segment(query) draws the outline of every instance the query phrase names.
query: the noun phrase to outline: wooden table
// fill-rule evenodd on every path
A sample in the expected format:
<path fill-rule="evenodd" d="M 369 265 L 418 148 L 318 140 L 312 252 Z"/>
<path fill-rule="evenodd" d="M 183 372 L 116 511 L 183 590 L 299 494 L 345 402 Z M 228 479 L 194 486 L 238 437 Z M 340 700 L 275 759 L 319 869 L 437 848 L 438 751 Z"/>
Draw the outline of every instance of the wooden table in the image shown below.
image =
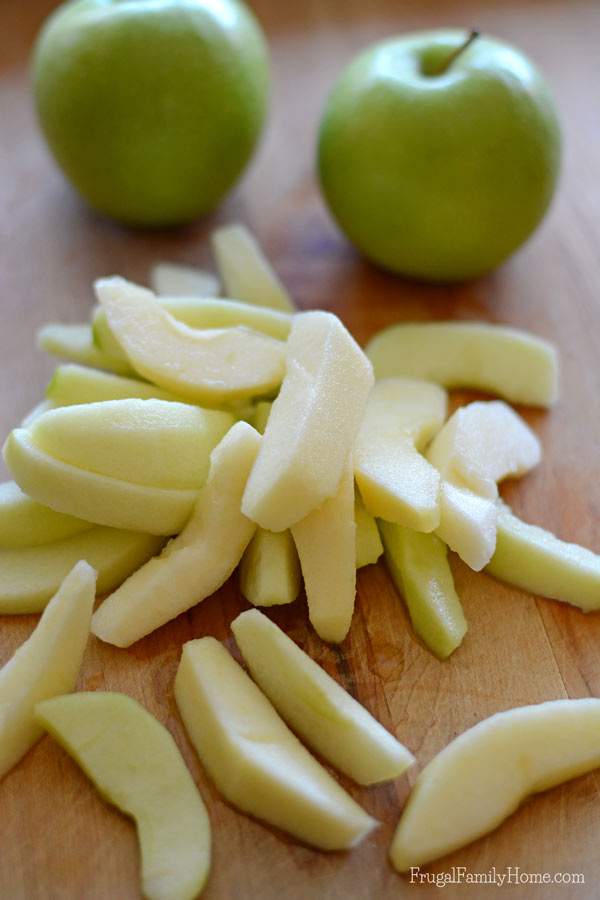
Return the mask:
<path fill-rule="evenodd" d="M 397 319 L 477 318 L 526 327 L 559 344 L 563 368 L 561 401 L 552 413 L 524 411 L 544 443 L 545 459 L 535 474 L 503 491 L 521 515 L 600 551 L 600 414 L 600 247 L 599 8 L 594 0 L 407 2 L 313 0 L 307 3 L 255 2 L 272 46 L 274 87 L 271 122 L 262 146 L 244 181 L 214 217 L 180 233 L 131 233 L 92 216 L 74 198 L 51 163 L 34 125 L 25 64 L 35 30 L 54 4 L 49 0 L 6 1 L 0 12 L 0 129 L 2 430 L 4 435 L 40 397 L 54 363 L 35 350 L 35 329 L 48 319 L 83 320 L 90 313 L 92 278 L 115 272 L 144 281 L 151 261 L 162 258 L 207 264 L 206 236 L 217 223 L 240 219 L 255 228 L 301 307 L 336 311 L 361 341 Z M 545 225 L 523 251 L 494 275 L 467 287 L 433 288 L 403 282 L 377 271 L 357 258 L 329 220 L 314 182 L 313 159 L 317 121 L 333 77 L 361 46 L 391 33 L 445 24 L 474 25 L 518 44 L 543 66 L 558 100 L 566 141 L 564 173 L 557 201 Z M 383 565 L 359 573 L 357 607 L 351 634 L 340 651 L 322 644 L 308 628 L 304 601 L 276 611 L 272 617 L 408 745 L 422 765 L 457 734 L 494 711 L 553 698 L 600 694 L 600 618 L 510 589 L 451 560 L 470 628 L 463 646 L 448 662 L 439 663 L 416 640 Z M 79 687 L 126 691 L 142 702 L 172 730 L 209 806 L 214 836 L 214 860 L 206 900 L 366 900 L 407 896 L 412 888 L 387 865 L 387 847 L 413 777 L 371 789 L 347 788 L 383 825 L 353 853 L 322 855 L 240 814 L 223 802 L 204 775 L 184 733 L 173 702 L 172 685 L 182 642 L 210 632 L 233 647 L 228 623 L 244 605 L 233 579 L 211 600 L 124 652 L 92 639 Z M 139 896 L 135 831 L 129 821 L 103 804 L 77 767 L 50 739 L 44 739 L 0 785 L 0 897 L 10 900 L 121 900 Z M 592 774 L 534 799 L 491 835 L 431 867 L 436 873 L 460 864 L 477 873 L 512 865 L 526 872 L 583 872 L 586 885 L 504 888 L 510 897 L 598 897 L 600 890 L 598 774 Z M 0 659 L 4 661 L 34 628 L 34 617 L 12 617 L 0 624 Z M 483 886 L 445 888 L 444 897 L 486 897 Z M 436 887 L 413 888 L 421 897 L 438 896 Z"/>

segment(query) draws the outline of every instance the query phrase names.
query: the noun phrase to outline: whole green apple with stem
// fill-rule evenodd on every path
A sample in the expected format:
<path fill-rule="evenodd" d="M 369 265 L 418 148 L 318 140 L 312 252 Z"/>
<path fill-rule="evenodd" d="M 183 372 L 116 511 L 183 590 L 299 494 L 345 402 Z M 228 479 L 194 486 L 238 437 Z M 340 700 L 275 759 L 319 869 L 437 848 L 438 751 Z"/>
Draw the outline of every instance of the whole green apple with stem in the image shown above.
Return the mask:
<path fill-rule="evenodd" d="M 400 274 L 430 281 L 454 281 L 474 278 L 498 266 L 529 237 L 547 211 L 556 185 L 560 160 L 560 130 L 552 97 L 542 77 L 526 57 L 508 45 L 474 32 L 446 30 L 411 34 L 375 45 L 352 61 L 334 86 L 321 123 L 318 150 L 318 165 L 323 193 L 334 218 L 350 240 L 373 262 Z"/>
<path fill-rule="evenodd" d="M 268 63 L 266 46 L 259 26 L 246 6 L 235 0 L 76 0 L 60 6 L 46 23 L 37 40 L 33 60 L 33 82 L 39 121 L 54 157 L 68 179 L 93 208 L 126 223 L 143 226 L 169 226 L 189 221 L 213 209 L 237 180 L 253 152 L 264 121 L 268 91 Z"/>

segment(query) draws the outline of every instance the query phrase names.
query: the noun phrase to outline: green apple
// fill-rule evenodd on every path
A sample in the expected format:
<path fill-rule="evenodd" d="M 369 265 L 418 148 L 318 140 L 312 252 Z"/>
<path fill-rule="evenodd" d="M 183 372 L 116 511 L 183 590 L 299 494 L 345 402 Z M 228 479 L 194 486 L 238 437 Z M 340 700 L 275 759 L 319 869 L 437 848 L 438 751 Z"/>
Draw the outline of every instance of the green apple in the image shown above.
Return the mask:
<path fill-rule="evenodd" d="M 90 623 L 96 592 L 96 573 L 89 564 L 81 559 L 69 572 L 46 608 L 31 636 L 21 645 L 0 671 L 0 778 L 15 765 L 33 744 L 42 736 L 43 730 L 33 717 L 36 702 L 74 690 L 89 635 Z"/>
<path fill-rule="evenodd" d="M 267 53 L 261 30 L 246 5 L 236 0 L 135 0 L 78 0 L 63 4 L 48 20 L 38 39 L 33 60 L 34 90 L 40 124 L 56 161 L 80 194 L 97 210 L 126 223 L 141 226 L 167 226 L 189 221 L 213 209 L 235 183 L 253 152 L 265 117 L 268 87 Z"/>
<path fill-rule="evenodd" d="M 419 775 L 399 823 L 390 851 L 391 862 L 399 871 L 404 872 L 443 856 L 492 831 L 529 796 L 600 767 L 600 700 L 594 698 L 557 700 L 508 710 L 485 719 L 456 738 L 428 763 Z"/>
<path fill-rule="evenodd" d="M 453 281 L 477 277 L 501 263 L 529 237 L 547 210 L 555 188 L 560 163 L 560 132 L 553 100 L 540 74 L 524 55 L 511 46 L 483 35 L 471 40 L 463 30 L 442 30 L 409 34 L 379 43 L 359 55 L 340 76 L 328 101 L 320 129 L 318 161 L 322 189 L 333 216 L 352 242 L 372 261 L 395 272 L 424 280 Z"/>
<path fill-rule="evenodd" d="M 141 857 L 141 875 L 143 895 L 148 900 L 195 900 L 202 890 L 208 875 L 211 853 L 211 831 L 207 812 L 193 779 L 170 732 L 136 701 L 124 694 L 100 691 L 77 693 L 42 701 L 34 708 L 37 722 L 52 735 L 80 766 L 106 800 L 136 821 Z"/>

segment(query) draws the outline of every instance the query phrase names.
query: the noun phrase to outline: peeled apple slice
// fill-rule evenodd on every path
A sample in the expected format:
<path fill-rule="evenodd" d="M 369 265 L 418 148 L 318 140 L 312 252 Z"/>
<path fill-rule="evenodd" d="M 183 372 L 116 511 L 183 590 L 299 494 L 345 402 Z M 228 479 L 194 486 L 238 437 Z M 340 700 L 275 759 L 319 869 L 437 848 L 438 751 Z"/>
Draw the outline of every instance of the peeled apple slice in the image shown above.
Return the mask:
<path fill-rule="evenodd" d="M 385 549 L 386 563 L 395 585 L 405 600 L 414 630 L 432 652 L 440 659 L 445 659 L 460 645 L 468 629 L 460 600 L 455 590 L 453 578 L 447 559 L 447 548 L 439 538 L 432 534 L 423 534 L 395 524 L 380 521 L 379 525 Z"/>
<path fill-rule="evenodd" d="M 471 388 L 498 395 L 511 402 L 545 407 L 554 405 L 558 394 L 558 360 L 556 350 L 551 344 L 532 334 L 513 328 L 480 322 L 431 322 L 422 323 L 397 324 L 379 332 L 368 344 L 366 351 L 373 365 L 377 379 L 399 376 L 420 378 L 441 384 L 447 388 Z"/>
<path fill-rule="evenodd" d="M 445 478 L 461 483 L 482 496 L 493 498 L 498 496 L 497 483 L 505 478 L 521 476 L 537 465 L 541 458 L 541 447 L 537 437 L 521 418 L 505 403 L 501 401 L 471 403 L 457 410 L 435 437 L 428 451 L 428 459 Z"/>
<path fill-rule="evenodd" d="M 152 382 L 187 399 L 211 406 L 234 403 L 275 391 L 281 383 L 284 373 L 284 343 L 242 327 L 199 330 L 193 329 L 176 320 L 164 309 L 151 292 L 118 277 L 99 279 L 95 285 L 98 300 L 105 311 L 110 325 L 136 371 Z"/>
<path fill-rule="evenodd" d="M 298 555 L 290 530 L 277 533 L 258 528 L 248 545 L 241 560 L 239 571 L 240 589 L 243 596 L 255 606 L 268 606 L 288 604 L 297 599 L 301 586 L 301 573 Z"/>
<path fill-rule="evenodd" d="M 126 377 L 75 364 L 66 364 L 57 367 L 46 389 L 46 397 L 57 407 L 131 398 L 150 399 L 158 399 L 176 401 L 181 399 L 149 383 L 138 379 Z"/>
<path fill-rule="evenodd" d="M 285 721 L 311 748 L 336 768 L 360 784 L 367 785 L 399 777 L 414 761 L 412 754 L 399 742 L 333 679 L 280 629 L 258 610 L 250 610 L 239 615 L 231 624 L 234 636 L 252 676 Z"/>
<path fill-rule="evenodd" d="M 326 850 L 340 850 L 355 846 L 377 825 L 309 753 L 287 727 L 253 681 L 214 638 L 208 637 L 185 644 L 175 682 L 175 698 L 186 729 L 207 772 L 226 799 L 241 810 L 284 830 L 310 845 Z"/>
<path fill-rule="evenodd" d="M 220 294 L 221 290 L 218 278 L 212 273 L 198 268 L 185 265 L 166 262 L 159 262 L 152 267 L 150 274 L 151 289 L 158 295 L 193 297 L 216 297 Z"/>
<path fill-rule="evenodd" d="M 93 341 L 91 326 L 87 324 L 71 324 L 51 323 L 44 326 L 38 333 L 38 346 L 50 354 L 66 359 L 72 362 L 124 375 L 134 375 L 134 369 L 124 357 L 113 357 L 98 348 Z"/>
<path fill-rule="evenodd" d="M 365 506 L 371 515 L 423 531 L 432 531 L 438 526 L 440 519 L 439 493 L 440 487 L 440 473 L 419 453 L 441 427 L 446 416 L 447 404 L 447 393 L 437 385 L 411 379 L 389 378 L 376 383 L 370 394 L 363 421 L 359 430 L 354 448 L 355 476 Z"/>
<path fill-rule="evenodd" d="M 59 513 L 38 503 L 23 493 L 14 480 L 0 484 L 0 548 L 13 549 L 36 546 L 63 539 L 90 529 L 92 524 L 77 518 Z"/>
<path fill-rule="evenodd" d="M 255 525 L 240 512 L 240 501 L 249 472 L 258 452 L 260 435 L 245 422 L 237 422 L 212 453 L 209 478 L 199 497 L 190 521 L 178 537 L 169 543 L 161 555 L 140 568 L 116 591 L 105 600 L 93 617 L 92 632 L 102 640 L 120 647 L 128 646 L 192 607 L 216 591 L 234 571 L 255 531 Z"/>
<path fill-rule="evenodd" d="M 40 503 L 58 511 L 101 525 L 154 534 L 171 535 L 178 533 L 184 526 L 191 513 L 199 490 L 166 489 L 131 483 L 88 471 L 61 461 L 40 450 L 27 429 L 13 429 L 3 448 L 4 460 L 14 479 L 24 492 Z"/>
<path fill-rule="evenodd" d="M 546 530 L 524 522 L 514 515 L 509 508 L 501 503 L 498 517 L 496 550 L 485 571 L 501 580 L 535 594 L 572 604 L 587 612 L 600 609 L 600 555 L 578 545 L 565 542 Z"/>
<path fill-rule="evenodd" d="M 442 481 L 440 492 L 440 524 L 436 531 L 438 537 L 461 557 L 466 564 L 474 571 L 480 571 L 488 564 L 494 553 L 496 542 L 496 532 L 498 511 L 497 502 L 489 498 L 480 496 L 467 488 L 458 486 L 448 481 Z"/>
<path fill-rule="evenodd" d="M 244 225 L 235 224 L 217 229 L 212 236 L 213 249 L 226 295 L 247 303 L 287 311 L 295 311 L 295 306 L 288 293 L 267 259 L 255 238 Z"/>
<path fill-rule="evenodd" d="M 87 562 L 79 561 L 67 575 L 47 607 L 32 634 L 17 650 L 13 656 L 0 670 L 0 779 L 12 768 L 42 735 L 43 730 L 34 718 L 34 708 L 37 702 L 74 689 L 87 643 L 95 593 L 96 573 Z"/>
<path fill-rule="evenodd" d="M 30 435 L 37 447 L 54 458 L 84 470 L 131 483 L 169 489 L 199 489 L 206 480 L 211 452 L 234 422 L 233 415 L 222 411 L 209 410 L 187 404 L 157 399 L 128 398 L 59 408 L 43 415 L 31 426 Z"/>
<path fill-rule="evenodd" d="M 286 357 L 287 370 L 280 392 L 271 409 L 258 458 L 250 476 L 243 500 L 243 512 L 262 527 L 272 531 L 282 531 L 299 521 L 335 494 L 362 419 L 368 395 L 373 383 L 372 369 L 365 355 L 337 317 L 328 312 L 316 311 L 295 315 L 288 343 Z"/>
<path fill-rule="evenodd" d="M 305 585 L 310 620 L 321 640 L 337 643 L 343 641 L 349 631 L 353 615 L 356 591 L 356 528 L 354 514 L 354 490 L 353 463 L 350 457 L 336 494 L 292 527 L 292 534 L 298 553 Z"/>
<path fill-rule="evenodd" d="M 169 731 L 132 698 L 123 694 L 98 691 L 73 694 L 39 703 L 36 708 L 36 719 L 73 758 L 88 776 L 104 799 L 135 820 L 140 848 L 142 891 L 147 900 L 195 900 L 203 888 L 209 872 L 211 849 L 210 825 L 206 810 L 195 784 Z"/>
<path fill-rule="evenodd" d="M 20 428 L 27 428 L 38 418 L 44 413 L 52 409 L 56 408 L 59 404 L 54 403 L 51 399 L 47 399 L 40 402 L 32 409 L 29 412 L 20 423 Z M 90 369 L 90 371 L 98 371 L 94 370 Z"/>
<path fill-rule="evenodd" d="M 0 614 L 21 614 L 41 612 L 74 565 L 81 559 L 87 560 L 98 573 L 97 589 L 99 594 L 112 590 L 141 565 L 161 549 L 163 539 L 150 535 L 97 526 L 81 533 L 39 546 L 17 549 L 0 549 Z"/>
<path fill-rule="evenodd" d="M 375 519 L 367 512 L 359 497 L 355 496 L 356 549 L 356 568 L 359 569 L 367 565 L 376 563 L 383 552 L 383 547 Z"/>
<path fill-rule="evenodd" d="M 592 770 L 600 765 L 600 700 L 593 698 L 575 700 L 559 700 L 508 710 L 485 719 L 459 736 L 440 752 L 420 773 L 401 818 L 391 846 L 390 857 L 395 868 L 402 872 L 439 858 L 473 841 L 496 828 L 528 797 Z"/>

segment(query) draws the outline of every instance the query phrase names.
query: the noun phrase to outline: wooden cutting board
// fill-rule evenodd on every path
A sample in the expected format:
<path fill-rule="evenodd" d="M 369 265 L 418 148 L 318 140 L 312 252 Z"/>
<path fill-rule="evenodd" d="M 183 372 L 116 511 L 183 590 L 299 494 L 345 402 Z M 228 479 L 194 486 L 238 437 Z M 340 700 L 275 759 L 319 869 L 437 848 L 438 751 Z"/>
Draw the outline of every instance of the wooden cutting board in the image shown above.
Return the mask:
<path fill-rule="evenodd" d="M 600 135 L 598 111 L 600 9 L 595 1 L 506 3 L 501 0 L 409 3 L 318 0 L 308 3 L 255 2 L 272 46 L 274 86 L 271 120 L 262 147 L 241 185 L 216 216 L 184 231 L 148 234 L 129 232 L 91 215 L 75 199 L 49 160 L 34 124 L 25 63 L 33 35 L 54 4 L 49 0 L 5 1 L 0 8 L 0 296 L 1 422 L 3 435 L 39 400 L 54 363 L 35 350 L 35 329 L 49 319 L 82 320 L 89 316 L 92 278 L 116 272 L 144 281 L 150 264 L 159 258 L 210 265 L 206 237 L 215 224 L 240 219 L 254 227 L 301 307 L 335 310 L 362 342 L 384 325 L 400 319 L 474 318 L 526 327 L 559 345 L 562 363 L 562 399 L 551 413 L 523 410 L 542 440 L 546 457 L 536 473 L 502 491 L 521 515 L 600 552 Z M 334 76 L 359 48 L 390 33 L 449 24 L 475 26 L 517 43 L 544 67 L 557 98 L 567 144 L 560 193 L 546 224 L 524 250 L 494 275 L 469 286 L 432 288 L 407 283 L 377 271 L 359 259 L 333 226 L 320 200 L 313 172 L 314 143 L 319 113 Z M 408 745 L 422 766 L 453 737 L 485 716 L 510 707 L 554 698 L 600 695 L 600 615 L 590 615 L 508 588 L 451 560 L 470 626 L 464 644 L 449 662 L 439 663 L 417 641 L 382 564 L 359 572 L 357 609 L 350 635 L 339 650 L 322 644 L 309 629 L 303 600 L 273 613 L 273 619 Z M 353 853 L 320 854 L 242 815 L 223 802 L 205 776 L 185 736 L 173 701 L 172 683 L 183 641 L 211 633 L 235 651 L 228 623 L 244 606 L 234 578 L 214 597 L 125 652 L 91 640 L 79 688 L 124 691 L 141 701 L 171 729 L 208 804 L 214 833 L 214 859 L 206 900 L 360 900 L 404 897 L 412 888 L 387 865 L 387 848 L 414 773 L 396 783 L 369 789 L 347 788 L 383 825 Z M 46 737 L 0 785 L 0 896 L 6 900 L 123 900 L 139 896 L 136 842 L 132 823 L 102 803 L 79 769 Z M 584 873 L 584 886 L 511 886 L 510 897 L 597 897 L 599 892 L 600 776 L 594 773 L 535 799 L 492 834 L 430 868 L 436 874 L 464 865 L 472 873 L 518 866 L 522 872 Z M 0 662 L 5 660 L 33 629 L 35 617 L 7 617 L 0 622 Z M 486 895 L 483 886 L 446 887 L 444 897 L 478 898 Z M 437 887 L 421 887 L 419 897 L 435 897 Z"/>

